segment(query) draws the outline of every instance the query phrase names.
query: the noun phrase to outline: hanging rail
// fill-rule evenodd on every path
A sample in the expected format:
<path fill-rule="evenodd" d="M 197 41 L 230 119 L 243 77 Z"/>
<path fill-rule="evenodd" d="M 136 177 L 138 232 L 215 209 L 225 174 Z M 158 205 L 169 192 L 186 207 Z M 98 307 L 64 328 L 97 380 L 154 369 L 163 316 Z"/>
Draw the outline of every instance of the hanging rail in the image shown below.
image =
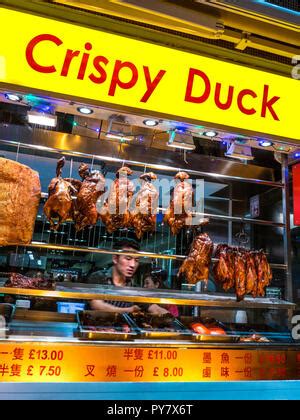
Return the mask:
<path fill-rule="evenodd" d="M 181 171 L 187 172 L 189 174 L 197 176 L 216 178 L 222 181 L 236 181 L 252 183 L 280 188 L 284 187 L 283 183 L 279 182 L 250 178 L 247 178 L 236 176 L 192 170 L 187 168 L 173 167 L 169 166 L 123 159 L 110 156 L 94 155 L 79 152 L 57 149 L 49 147 L 36 145 L 29 145 L 24 143 L 13 141 L 0 139 L 0 143 L 9 144 L 30 149 L 34 149 L 52 153 L 59 153 L 70 156 L 77 157 L 87 158 L 95 160 L 105 161 L 111 163 L 118 163 L 122 165 L 127 164 L 133 166 L 166 171 L 175 173 Z"/>
<path fill-rule="evenodd" d="M 116 254 L 132 256 L 133 257 L 145 257 L 153 259 L 157 258 L 162 259 L 183 260 L 187 257 L 183 255 L 179 255 L 171 254 L 173 255 L 147 252 L 143 251 L 137 251 L 135 252 L 123 250 L 108 249 L 89 247 L 79 247 L 66 245 L 52 244 L 48 244 L 35 241 L 27 245 L 24 245 L 24 247 L 36 248 L 67 251 L 76 252 L 94 253 L 97 254 L 116 255 Z M 285 270 L 288 267 L 284 264 L 270 264 L 272 268 Z M 212 257 L 212 263 L 218 260 Z"/>

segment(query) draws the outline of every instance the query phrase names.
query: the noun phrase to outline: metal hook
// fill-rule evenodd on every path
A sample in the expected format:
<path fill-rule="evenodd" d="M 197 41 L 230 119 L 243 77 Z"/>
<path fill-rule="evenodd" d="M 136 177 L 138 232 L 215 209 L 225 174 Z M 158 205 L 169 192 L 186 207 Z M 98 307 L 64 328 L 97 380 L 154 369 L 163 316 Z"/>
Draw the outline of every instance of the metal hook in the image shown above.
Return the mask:
<path fill-rule="evenodd" d="M 185 148 L 183 152 L 184 152 L 184 156 L 183 159 L 186 164 L 188 164 L 188 162 L 186 158 L 186 151 Z"/>

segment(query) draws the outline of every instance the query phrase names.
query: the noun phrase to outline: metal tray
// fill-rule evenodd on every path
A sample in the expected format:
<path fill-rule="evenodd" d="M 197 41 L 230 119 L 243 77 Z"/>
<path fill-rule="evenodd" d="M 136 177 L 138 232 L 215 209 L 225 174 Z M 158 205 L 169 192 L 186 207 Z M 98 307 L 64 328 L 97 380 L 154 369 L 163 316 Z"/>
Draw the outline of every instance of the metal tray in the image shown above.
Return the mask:
<path fill-rule="evenodd" d="M 193 341 L 199 342 L 220 343 L 235 343 L 239 341 L 240 340 L 240 336 L 238 335 L 234 335 L 229 333 L 228 331 L 226 335 L 216 334 L 210 334 L 208 335 L 198 334 L 191 330 L 192 340 Z M 193 322 L 200 322 L 204 324 L 205 326 L 205 322 L 200 318 L 198 317 L 194 317 L 182 316 L 184 317 L 180 317 L 180 321 L 179 321 L 184 327 L 189 329 L 190 331 L 190 327 L 189 325 Z M 220 322 L 216 321 L 216 324 L 222 328 L 226 331 L 226 326 Z"/>
<path fill-rule="evenodd" d="M 76 314 L 78 325 L 76 335 L 79 339 L 90 340 L 98 340 L 121 341 L 128 341 L 132 340 L 137 337 L 137 333 L 128 322 L 123 314 L 97 311 L 78 311 Z M 92 329 L 93 327 L 106 329 L 113 328 L 121 328 L 122 323 L 129 326 L 131 332 L 118 331 L 114 332 L 108 331 L 107 332 L 94 330 Z M 90 316 L 95 319 L 94 325 L 85 325 L 85 316 Z M 101 322 L 105 323 L 111 323 L 111 326 L 105 325 L 101 325 Z M 115 324 L 120 324 L 119 326 Z"/>
<path fill-rule="evenodd" d="M 178 320 L 171 315 L 168 314 L 169 322 L 170 326 L 175 329 L 173 331 L 169 331 L 162 328 L 157 328 L 149 329 L 139 326 L 139 322 L 138 317 L 141 315 L 124 314 L 130 325 L 137 330 L 138 338 L 145 339 L 175 340 L 191 340 L 192 336 L 191 332 L 184 327 Z M 163 316 L 148 314 L 143 314 L 143 317 L 148 318 L 149 325 L 151 323 L 151 319 L 163 319 Z"/>

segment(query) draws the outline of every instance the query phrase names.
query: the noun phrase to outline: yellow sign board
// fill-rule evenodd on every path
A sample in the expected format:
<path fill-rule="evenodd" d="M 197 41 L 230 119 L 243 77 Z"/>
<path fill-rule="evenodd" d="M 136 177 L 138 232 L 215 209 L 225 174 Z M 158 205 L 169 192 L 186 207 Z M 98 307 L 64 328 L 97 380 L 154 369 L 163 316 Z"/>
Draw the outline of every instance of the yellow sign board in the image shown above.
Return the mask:
<path fill-rule="evenodd" d="M 238 349 L 240 350 L 184 348 L 160 348 L 126 347 L 96 346 L 75 344 L 29 343 L 0 343 L 0 382 L 168 382 L 232 381 L 300 379 L 300 352 L 294 351 L 260 350 Z"/>
<path fill-rule="evenodd" d="M 192 121 L 250 131 L 258 135 L 265 134 L 299 140 L 298 118 L 299 112 L 300 82 L 291 78 L 285 77 L 157 45 L 87 28 L 2 8 L 1 11 L 0 82 L 83 99 L 87 102 L 91 100 L 103 105 L 114 105 L 142 111 L 158 113 Z"/>

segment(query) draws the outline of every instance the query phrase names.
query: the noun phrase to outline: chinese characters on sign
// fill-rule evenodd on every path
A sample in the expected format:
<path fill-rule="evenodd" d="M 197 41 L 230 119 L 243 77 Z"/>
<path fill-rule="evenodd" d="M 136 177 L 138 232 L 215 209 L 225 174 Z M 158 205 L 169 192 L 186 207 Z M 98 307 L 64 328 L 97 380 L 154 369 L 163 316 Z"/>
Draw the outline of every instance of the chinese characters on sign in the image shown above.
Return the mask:
<path fill-rule="evenodd" d="M 7 344 L 2 343 L 0 347 L 0 382 L 123 382 L 128 381 L 135 382 L 165 382 L 234 381 L 300 379 L 300 352 L 294 351 L 261 351 L 257 349 L 253 350 L 230 350 L 178 348 L 177 349 L 159 348 L 110 347 L 62 344 L 54 345 L 43 343 L 25 343 L 21 345 Z"/>

